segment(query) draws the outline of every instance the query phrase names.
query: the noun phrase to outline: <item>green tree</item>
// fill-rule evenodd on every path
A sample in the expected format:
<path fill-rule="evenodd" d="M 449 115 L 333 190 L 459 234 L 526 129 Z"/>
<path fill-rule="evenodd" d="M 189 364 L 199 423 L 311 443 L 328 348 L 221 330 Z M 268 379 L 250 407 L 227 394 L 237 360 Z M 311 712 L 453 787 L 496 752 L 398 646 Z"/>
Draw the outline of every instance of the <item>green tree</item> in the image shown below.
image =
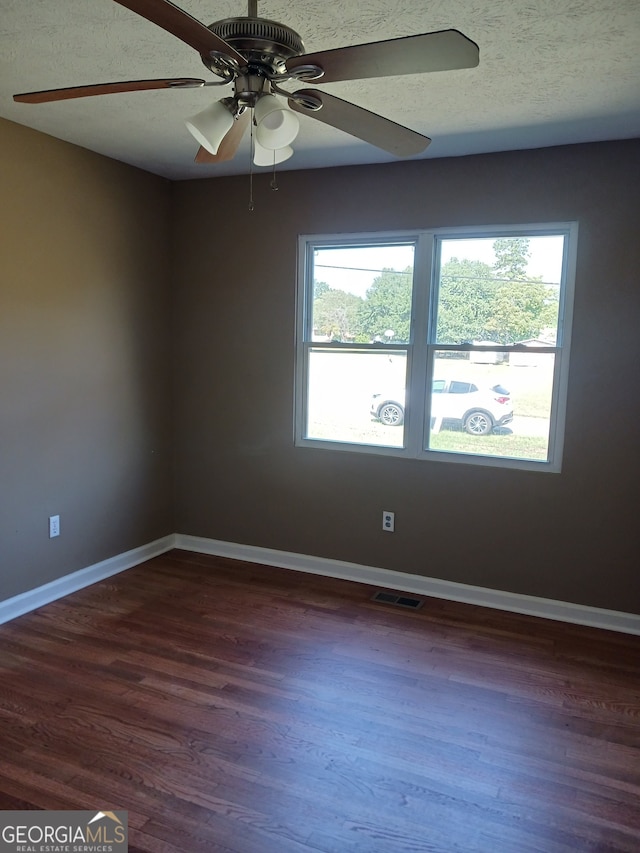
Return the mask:
<path fill-rule="evenodd" d="M 528 262 L 530 255 L 530 240 L 526 237 L 497 238 L 493 243 L 493 248 L 496 260 L 493 266 L 493 271 L 498 278 L 504 278 L 509 280 L 526 279 Z"/>
<path fill-rule="evenodd" d="M 540 277 L 530 277 L 527 272 L 530 253 L 530 241 L 528 237 L 498 238 L 492 244 L 496 260 L 493 269 L 496 280 L 496 286 L 492 301 L 492 315 L 488 325 L 489 337 L 498 342 L 505 344 L 539 336 L 545 327 L 555 327 L 557 323 L 558 300 L 558 292 L 544 284 Z"/>
<path fill-rule="evenodd" d="M 314 280 L 313 292 L 313 296 L 314 300 L 318 298 L 328 291 L 330 287 L 325 281 Z"/>
<path fill-rule="evenodd" d="M 412 287 L 413 279 L 411 266 L 403 271 L 385 269 L 376 277 L 367 291 L 366 298 L 362 305 L 360 323 L 364 340 L 385 339 L 385 333 L 390 330 L 394 333 L 391 341 L 408 342 L 410 333 Z"/>
<path fill-rule="evenodd" d="M 557 294 L 538 278 L 527 278 L 528 238 L 506 238 L 494 241 L 496 264 L 492 267 L 482 261 L 452 258 L 442 267 L 437 325 L 437 341 L 444 343 L 459 343 L 477 340 L 490 340 L 504 345 L 528 338 L 537 337 L 546 326 L 555 326 L 557 315 Z"/>
<path fill-rule="evenodd" d="M 495 290 L 491 303 L 491 315 L 487 324 L 487 338 L 499 343 L 508 344 L 527 339 L 538 337 L 545 324 L 547 289 L 541 282 L 516 282 L 499 283 Z"/>
<path fill-rule="evenodd" d="M 327 287 L 314 301 L 313 323 L 315 332 L 337 341 L 353 341 L 358 337 L 360 329 L 359 325 L 362 301 L 361 297 L 344 291 Z"/>
<path fill-rule="evenodd" d="M 488 339 L 492 311 L 491 304 L 495 286 L 492 268 L 486 263 L 475 260 L 452 258 L 443 266 L 441 271 L 437 323 L 437 341 L 443 343 L 459 343 Z"/>

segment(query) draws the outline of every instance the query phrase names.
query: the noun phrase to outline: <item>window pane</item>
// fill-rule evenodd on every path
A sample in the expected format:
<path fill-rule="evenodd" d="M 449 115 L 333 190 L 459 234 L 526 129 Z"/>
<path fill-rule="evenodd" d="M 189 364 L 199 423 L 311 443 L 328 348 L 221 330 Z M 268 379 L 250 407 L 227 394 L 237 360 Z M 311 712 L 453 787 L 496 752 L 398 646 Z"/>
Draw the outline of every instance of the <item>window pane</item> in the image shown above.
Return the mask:
<path fill-rule="evenodd" d="M 434 362 L 434 392 L 431 396 L 431 420 L 427 447 L 432 450 L 543 461 L 548 459 L 551 404 L 555 355 L 546 353 L 460 352 L 436 351 Z"/>
<path fill-rule="evenodd" d="M 378 352 L 312 348 L 309 353 L 309 369 L 306 438 L 363 444 L 402 447 L 404 440 L 404 411 L 406 376 L 406 352 L 388 349 Z"/>
<path fill-rule="evenodd" d="M 404 343 L 409 342 L 414 253 L 414 245 L 401 244 L 354 247 L 315 248 L 313 262 L 312 340 L 321 342 L 369 343 L 375 341 L 386 343 Z"/>
<path fill-rule="evenodd" d="M 538 342 L 552 346 L 556 345 L 560 286 L 563 263 L 564 235 L 465 239 L 445 239 L 440 242 L 440 270 L 436 333 L 436 343 L 457 344 L 467 342 L 503 345 Z"/>
<path fill-rule="evenodd" d="M 558 472 L 561 466 L 578 223 L 549 223 L 515 226 L 452 228 L 417 232 L 344 235 L 301 235 L 299 239 L 299 270 L 296 337 L 295 434 L 297 446 L 326 446 L 415 458 Z"/>

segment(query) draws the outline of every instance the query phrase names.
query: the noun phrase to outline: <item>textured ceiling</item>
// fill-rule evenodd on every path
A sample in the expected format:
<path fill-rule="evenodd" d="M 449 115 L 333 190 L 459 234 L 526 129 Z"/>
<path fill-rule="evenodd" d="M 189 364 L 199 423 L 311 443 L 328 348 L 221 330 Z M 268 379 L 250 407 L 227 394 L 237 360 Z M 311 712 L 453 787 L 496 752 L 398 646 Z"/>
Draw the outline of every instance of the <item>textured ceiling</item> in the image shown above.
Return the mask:
<path fill-rule="evenodd" d="M 640 136 L 640 0 L 361 0 L 355 4 L 339 0 L 260 0 L 259 16 L 282 22 L 299 32 L 308 52 L 451 28 L 460 30 L 480 46 L 480 65 L 474 69 L 324 85 L 325 90 L 429 136 L 434 140 L 423 157 L 436 157 Z M 184 126 L 184 119 L 230 92 L 227 87 L 120 94 L 38 105 L 15 104 L 11 96 L 17 92 L 123 80 L 184 76 L 214 79 L 191 48 L 148 21 L 109 0 L 0 0 L 0 116 L 172 179 L 246 173 L 249 167 L 248 138 L 232 162 L 198 167 L 192 162 L 198 147 Z M 291 169 L 392 161 L 394 157 L 303 115 L 293 158 L 278 168 Z M 204 23 L 248 13 L 245 3 L 234 0 L 182 0 L 177 4 Z"/>

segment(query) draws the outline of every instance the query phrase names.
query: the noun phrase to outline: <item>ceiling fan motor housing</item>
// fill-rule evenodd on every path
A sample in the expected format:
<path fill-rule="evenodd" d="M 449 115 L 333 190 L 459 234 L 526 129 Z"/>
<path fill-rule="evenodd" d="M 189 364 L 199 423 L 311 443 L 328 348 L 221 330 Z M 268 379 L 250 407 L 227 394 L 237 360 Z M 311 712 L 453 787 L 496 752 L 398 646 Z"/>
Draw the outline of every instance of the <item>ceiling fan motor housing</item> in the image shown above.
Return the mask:
<path fill-rule="evenodd" d="M 211 24 L 208 28 L 246 58 L 249 65 L 264 66 L 273 76 L 286 73 L 285 63 L 289 58 L 303 54 L 305 50 L 303 42 L 298 33 L 283 24 L 266 19 L 249 17 L 237 17 L 222 20 Z"/>
<path fill-rule="evenodd" d="M 248 0 L 248 16 L 223 19 L 206 26 L 169 0 L 114 0 L 119 4 L 165 30 L 197 51 L 205 65 L 218 80 L 212 81 L 190 78 L 139 80 L 62 88 L 16 94 L 13 101 L 33 104 L 99 95 L 160 89 L 234 85 L 233 96 L 222 100 L 203 112 L 213 127 L 208 137 L 214 138 L 231 121 L 232 126 L 216 147 L 225 143 L 225 155 L 212 154 L 220 161 L 230 158 L 236 151 L 250 115 L 235 123 L 248 109 L 257 108 L 263 114 L 262 125 L 269 130 L 265 119 L 273 114 L 272 122 L 291 118 L 275 96 L 282 96 L 293 112 L 304 113 L 396 156 L 414 156 L 423 152 L 430 141 L 428 137 L 326 92 L 309 89 L 285 90 L 279 86 L 284 83 L 334 82 L 472 68 L 479 64 L 479 47 L 461 32 L 451 29 L 309 53 L 298 33 L 287 26 L 258 16 L 258 0 Z"/>

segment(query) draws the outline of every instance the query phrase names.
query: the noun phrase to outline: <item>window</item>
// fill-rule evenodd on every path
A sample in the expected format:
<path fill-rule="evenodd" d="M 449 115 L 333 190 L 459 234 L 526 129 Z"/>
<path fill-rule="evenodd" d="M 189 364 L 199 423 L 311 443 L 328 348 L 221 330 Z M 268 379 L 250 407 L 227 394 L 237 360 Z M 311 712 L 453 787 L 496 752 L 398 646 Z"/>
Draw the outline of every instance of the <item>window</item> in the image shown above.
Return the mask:
<path fill-rule="evenodd" d="M 301 237 L 297 327 L 295 439 L 299 445 L 445 461 L 559 471 L 562 452 L 577 225 L 566 224 L 427 231 L 399 234 Z"/>
<path fill-rule="evenodd" d="M 467 382 L 462 382 L 453 380 L 450 382 L 449 391 L 450 393 L 459 394 L 467 394 L 473 391 L 478 391 L 477 387 L 471 383 Z"/>

